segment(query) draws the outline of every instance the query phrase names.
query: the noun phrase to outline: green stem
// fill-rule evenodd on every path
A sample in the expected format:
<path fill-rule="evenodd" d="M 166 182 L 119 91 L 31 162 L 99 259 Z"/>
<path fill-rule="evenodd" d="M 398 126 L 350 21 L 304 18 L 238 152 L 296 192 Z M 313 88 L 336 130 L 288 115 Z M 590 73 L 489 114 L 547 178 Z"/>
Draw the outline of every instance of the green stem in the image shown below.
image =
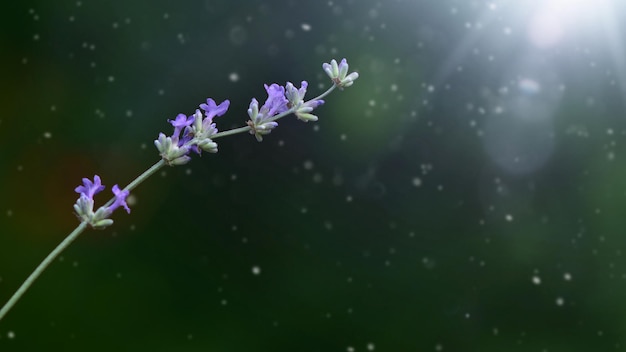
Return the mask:
<path fill-rule="evenodd" d="M 82 222 L 51 252 L 48 255 L 37 267 L 24 282 L 12 296 L 6 304 L 0 310 L 0 321 L 2 319 L 41 274 L 61 252 L 67 248 L 87 227 L 87 223 Z"/>
<path fill-rule="evenodd" d="M 165 165 L 165 161 L 162 159 L 156 163 L 136 178 L 129 184 L 123 189 L 126 190 L 131 191 L 161 168 Z M 115 197 L 113 197 L 102 207 L 107 207 L 115 201 Z"/>
<path fill-rule="evenodd" d="M 246 127 L 242 127 L 229 130 L 221 132 L 218 132 L 209 138 L 214 139 L 222 137 L 245 132 L 252 130 L 249 126 L 244 126 Z"/>
<path fill-rule="evenodd" d="M 59 254 L 63 252 L 87 227 L 87 223 L 83 222 L 77 227 L 51 252 L 48 255 L 37 267 L 11 297 L 7 303 L 0 310 L 0 321 L 7 314 L 33 283 L 45 270 Z M 165 165 L 164 161 L 161 160 L 155 164 L 130 183 L 130 184 L 124 188 L 129 191 L 133 189 Z M 113 203 L 115 199 L 115 196 L 104 205 L 106 207 Z"/>
<path fill-rule="evenodd" d="M 311 100 L 319 100 L 323 98 L 332 92 L 337 86 L 335 85 L 333 85 L 326 91 L 313 99 Z"/>

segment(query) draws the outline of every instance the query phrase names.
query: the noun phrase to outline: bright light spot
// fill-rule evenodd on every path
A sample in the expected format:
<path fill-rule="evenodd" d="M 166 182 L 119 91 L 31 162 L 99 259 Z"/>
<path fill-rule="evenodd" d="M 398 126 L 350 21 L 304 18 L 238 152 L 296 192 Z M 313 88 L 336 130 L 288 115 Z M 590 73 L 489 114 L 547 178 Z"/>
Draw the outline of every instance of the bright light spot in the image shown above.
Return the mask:
<path fill-rule="evenodd" d="M 534 15 L 529 24 L 528 33 L 529 38 L 536 47 L 543 48 L 547 48 L 553 46 L 559 42 L 563 34 L 563 24 L 557 13 L 551 12 L 554 10 L 544 10 Z"/>
<path fill-rule="evenodd" d="M 518 81 L 518 88 L 523 92 L 527 94 L 532 95 L 539 93 L 541 90 L 541 85 L 536 81 L 532 79 L 527 78 L 523 78 Z"/>
<path fill-rule="evenodd" d="M 548 0 L 548 1 L 537 1 L 538 8 L 529 21 L 527 30 L 528 37 L 532 44 L 539 48 L 549 48 L 559 43 L 566 34 L 583 29 L 588 25 L 592 25 L 605 22 L 604 14 L 611 13 L 610 4 L 611 0 Z"/>
<path fill-rule="evenodd" d="M 310 31 L 312 28 L 310 24 L 306 23 L 302 23 L 301 25 L 301 29 L 306 32 Z"/>
<path fill-rule="evenodd" d="M 532 280 L 532 283 L 536 285 L 540 285 L 541 283 L 541 278 L 537 276 L 533 276 L 531 280 Z"/>
<path fill-rule="evenodd" d="M 561 297 L 557 297 L 556 302 L 557 305 L 559 306 L 563 306 L 564 304 L 564 299 Z"/>
<path fill-rule="evenodd" d="M 565 281 L 571 281 L 572 279 L 572 275 L 570 273 L 566 272 L 567 273 L 564 273 L 563 277 Z"/>
<path fill-rule="evenodd" d="M 132 207 L 133 206 L 137 204 L 137 198 L 134 193 L 133 195 L 132 192 L 126 199 L 127 204 Z"/>
<path fill-rule="evenodd" d="M 229 74 L 229 80 L 232 82 L 237 82 L 239 80 L 239 76 L 238 73 L 234 72 L 233 72 Z"/>
<path fill-rule="evenodd" d="M 261 272 L 261 268 L 258 266 L 253 266 L 251 272 L 255 275 L 259 275 Z"/>

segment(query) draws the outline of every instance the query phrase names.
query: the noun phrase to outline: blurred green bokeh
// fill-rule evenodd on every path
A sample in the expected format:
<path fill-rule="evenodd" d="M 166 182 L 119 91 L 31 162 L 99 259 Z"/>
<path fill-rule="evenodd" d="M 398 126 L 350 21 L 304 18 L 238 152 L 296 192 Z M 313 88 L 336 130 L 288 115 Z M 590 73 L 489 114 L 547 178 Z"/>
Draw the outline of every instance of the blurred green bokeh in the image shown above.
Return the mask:
<path fill-rule="evenodd" d="M 113 350 L 192 351 L 601 351 L 623 349 L 626 323 L 626 238 L 625 93 L 626 71 L 622 62 L 625 14 L 609 0 L 596 5 L 612 17 L 580 17 L 576 31 L 561 17 L 550 19 L 539 2 L 376 1 L 164 1 L 102 2 L 74 1 L 8 3 L 2 17 L 0 66 L 3 70 L 0 122 L 0 300 L 3 304 L 44 257 L 78 224 L 72 210 L 80 180 L 98 173 L 107 187 L 126 184 L 159 159 L 152 142 L 160 132 L 170 133 L 169 120 L 181 112 L 189 114 L 208 97 L 232 100 L 228 115 L 216 119 L 220 131 L 245 125 L 250 98 L 265 99 L 263 84 L 308 81 L 310 98 L 324 91 L 330 84 L 320 64 L 345 57 L 360 76 L 353 87 L 331 94 L 317 111 L 320 121 L 306 124 L 287 117 L 261 144 L 248 134 L 219 139 L 219 154 L 199 157 L 183 167 L 165 169 L 135 190 L 131 214 L 116 213 L 114 227 L 101 231 L 87 231 L 44 274 L 0 324 L 0 351 L 109 351 Z M 536 38 L 533 31 L 537 22 L 544 36 Z"/>

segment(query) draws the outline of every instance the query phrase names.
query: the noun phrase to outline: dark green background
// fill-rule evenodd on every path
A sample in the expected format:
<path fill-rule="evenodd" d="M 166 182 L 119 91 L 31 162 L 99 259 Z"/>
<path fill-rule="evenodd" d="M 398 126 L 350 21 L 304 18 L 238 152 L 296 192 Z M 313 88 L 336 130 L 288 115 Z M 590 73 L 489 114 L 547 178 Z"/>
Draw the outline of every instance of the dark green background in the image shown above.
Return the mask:
<path fill-rule="evenodd" d="M 311 98 L 330 84 L 320 64 L 345 57 L 361 75 L 353 87 L 331 94 L 317 111 L 319 122 L 305 124 L 288 117 L 260 144 L 250 134 L 218 139 L 220 151 L 156 175 L 136 189 L 131 214 L 115 213 L 115 225 L 105 231 L 86 231 L 43 275 L 0 324 L 0 351 L 601 351 L 624 350 L 626 342 L 626 188 L 624 88 L 624 12 L 616 4 L 606 20 L 566 27 L 561 41 L 550 48 L 534 48 L 525 31 L 539 4 L 530 2 L 434 1 L 101 1 L 15 1 L 4 5 L 1 16 L 0 177 L 0 302 L 5 302 L 43 257 L 78 224 L 71 210 L 81 178 L 99 174 L 107 187 L 126 184 L 159 159 L 152 141 L 180 111 L 189 114 L 208 97 L 232 100 L 228 115 L 216 119 L 220 131 L 244 125 L 250 98 L 265 99 L 264 83 L 309 80 Z M 540 93 L 524 93 L 517 85 L 526 76 L 540 83 Z M 536 166 L 521 172 L 514 166 L 527 161 L 539 160 Z"/>

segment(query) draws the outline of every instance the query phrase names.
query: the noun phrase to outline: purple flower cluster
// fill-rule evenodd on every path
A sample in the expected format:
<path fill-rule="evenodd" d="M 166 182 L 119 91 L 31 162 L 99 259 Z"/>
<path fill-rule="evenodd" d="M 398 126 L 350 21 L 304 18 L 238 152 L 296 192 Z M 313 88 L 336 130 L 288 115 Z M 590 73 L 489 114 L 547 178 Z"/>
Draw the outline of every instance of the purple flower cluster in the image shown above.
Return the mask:
<path fill-rule="evenodd" d="M 250 128 L 250 134 L 253 134 L 259 142 L 263 140 L 263 136 L 268 134 L 279 124 L 275 121 L 278 115 L 288 111 L 295 113 L 298 118 L 303 121 L 316 121 L 317 117 L 309 113 L 315 108 L 325 102 L 322 100 L 315 100 L 305 103 L 303 100 L 308 85 L 306 81 L 303 81 L 300 89 L 296 89 L 291 82 L 287 82 L 286 87 L 281 86 L 276 83 L 264 86 L 268 96 L 264 104 L 259 109 L 259 104 L 257 100 L 253 98 L 247 111 L 250 119 L 247 123 Z"/>
<path fill-rule="evenodd" d="M 325 63 L 322 65 L 323 69 L 335 84 L 335 85 L 340 88 L 350 87 L 359 76 L 357 72 L 353 72 L 348 75 L 348 70 L 349 66 L 345 58 L 338 64 L 334 59 L 329 63 Z"/>
<path fill-rule="evenodd" d="M 359 76 L 356 72 L 348 73 L 348 65 L 345 58 L 339 64 L 334 59 L 329 63 L 323 63 L 322 68 L 334 83 L 332 87 L 318 97 L 308 101 L 304 100 L 308 85 L 306 81 L 301 82 L 300 88 L 295 87 L 293 83 L 287 82 L 284 87 L 278 84 L 264 85 L 268 97 L 261 107 L 256 98 L 252 99 L 247 112 L 250 119 L 247 126 L 219 133 L 213 119 L 226 113 L 230 104 L 228 99 L 219 104 L 209 97 L 192 115 L 179 114 L 172 120 L 167 120 L 175 129 L 170 137 L 161 132 L 154 142 L 164 163 L 170 166 L 187 164 L 191 158 L 188 154 L 192 151 L 200 155 L 202 151 L 213 153 L 218 151 L 217 145 L 211 138 L 249 131 L 259 142 L 278 125 L 277 120 L 292 112 L 300 120 L 305 122 L 318 120 L 317 116 L 312 114 L 313 110 L 323 104 L 322 98 L 336 88 L 342 89 L 351 86 Z M 94 213 L 93 208 L 94 203 L 93 196 L 104 189 L 99 176 L 96 175 L 92 181 L 84 177 L 83 184 L 75 189 L 80 195 L 74 206 L 76 213 L 80 219 L 95 228 L 103 228 L 113 223 L 109 217 L 114 210 L 121 206 L 130 212 L 126 200 L 129 190 L 120 190 L 116 184 L 112 189 L 115 196 L 110 205 L 101 207 Z M 141 175 L 133 184 L 145 176 Z M 157 164 L 155 170 L 163 164 Z"/>
<path fill-rule="evenodd" d="M 213 99 L 209 98 L 206 103 L 201 104 L 194 114 L 190 116 L 182 114 L 178 114 L 176 118 L 168 121 L 174 128 L 174 133 L 170 136 L 160 133 L 158 139 L 154 141 L 155 145 L 159 151 L 162 158 L 170 166 L 186 164 L 191 159 L 188 154 L 191 150 L 200 155 L 202 150 L 213 153 L 217 153 L 217 144 L 212 141 L 210 137 L 216 134 L 218 131 L 213 120 L 214 117 L 224 115 L 228 109 L 230 103 L 228 99 L 217 105 Z M 200 110 L 204 110 L 204 115 Z"/>
<path fill-rule="evenodd" d="M 87 178 L 83 178 L 83 185 L 76 187 L 75 191 L 80 194 L 79 198 L 74 206 L 77 215 L 82 222 L 86 222 L 94 228 L 99 229 L 106 227 L 114 223 L 109 217 L 114 211 L 121 206 L 130 214 L 130 209 L 126 203 L 126 199 L 130 191 L 120 189 L 117 184 L 112 187 L 112 191 L 115 197 L 113 203 L 108 206 L 102 206 L 95 212 L 93 211 L 94 201 L 93 196 L 106 188 L 102 185 L 100 177 L 95 174 L 93 182 Z"/>

